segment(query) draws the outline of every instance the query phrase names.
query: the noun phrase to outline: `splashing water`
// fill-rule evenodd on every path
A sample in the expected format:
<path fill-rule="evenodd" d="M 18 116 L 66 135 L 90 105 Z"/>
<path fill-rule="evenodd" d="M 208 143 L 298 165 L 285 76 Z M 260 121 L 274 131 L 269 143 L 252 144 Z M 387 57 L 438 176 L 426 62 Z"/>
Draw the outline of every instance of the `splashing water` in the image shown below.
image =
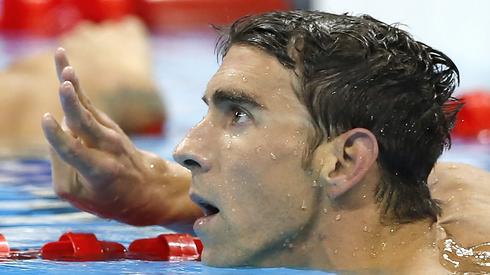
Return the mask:
<path fill-rule="evenodd" d="M 452 239 L 446 239 L 441 242 L 441 256 L 440 261 L 443 266 L 447 269 L 458 274 L 461 273 L 473 273 L 484 274 L 490 273 L 490 242 L 479 244 L 469 248 L 462 247 Z"/>

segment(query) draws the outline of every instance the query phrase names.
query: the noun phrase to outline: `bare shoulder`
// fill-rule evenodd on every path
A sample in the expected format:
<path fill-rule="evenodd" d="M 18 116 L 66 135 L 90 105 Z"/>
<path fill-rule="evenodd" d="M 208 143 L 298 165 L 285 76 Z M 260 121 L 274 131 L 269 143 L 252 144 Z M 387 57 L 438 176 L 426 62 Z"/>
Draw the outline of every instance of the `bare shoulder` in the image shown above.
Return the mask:
<path fill-rule="evenodd" d="M 439 200 L 442 209 L 442 213 L 438 220 L 438 224 L 444 228 L 450 237 L 452 237 L 464 246 L 470 246 L 490 241 L 488 234 L 490 231 L 490 206 L 490 173 L 482 169 L 470 165 L 459 163 L 437 163 L 429 177 L 429 187 L 433 198 Z"/>
<path fill-rule="evenodd" d="M 441 177 L 450 179 L 459 177 L 461 179 L 474 179 L 478 178 L 487 180 L 487 182 L 490 181 L 490 172 L 478 167 L 463 163 L 449 162 L 438 162 L 434 167 L 432 174 Z"/>

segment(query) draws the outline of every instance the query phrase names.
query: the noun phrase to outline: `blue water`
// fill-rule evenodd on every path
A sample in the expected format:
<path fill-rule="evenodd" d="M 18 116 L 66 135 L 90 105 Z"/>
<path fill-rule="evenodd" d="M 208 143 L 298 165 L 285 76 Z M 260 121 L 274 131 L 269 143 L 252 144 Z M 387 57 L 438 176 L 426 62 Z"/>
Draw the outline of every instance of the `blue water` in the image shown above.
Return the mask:
<path fill-rule="evenodd" d="M 81 212 L 56 198 L 51 188 L 50 166 L 46 159 L 0 159 L 0 231 L 7 239 L 11 247 L 22 249 L 39 248 L 46 242 L 56 241 L 61 234 L 67 231 L 94 232 L 99 239 L 120 242 L 126 246 L 135 239 L 156 236 L 167 231 L 161 227 L 150 227 L 140 228 L 98 218 L 89 214 Z M 152 38 L 153 55 L 155 63 L 155 77 L 160 87 L 170 116 L 165 137 L 133 137 L 138 147 L 157 153 L 165 158 L 170 158 L 173 148 L 189 129 L 193 125 L 205 114 L 206 108 L 200 99 L 206 86 L 206 82 L 217 68 L 216 58 L 213 53 L 214 36 L 196 34 L 181 36 Z M 16 261 L 0 261 L 0 273 L 47 274 L 76 274 L 93 273 L 142 274 L 253 274 L 261 273 L 273 274 L 326 274 L 319 271 L 310 271 L 281 268 L 269 269 L 228 269 L 207 267 L 199 262 L 186 262 L 176 263 L 130 260 L 99 262 L 59 262 L 36 259 Z M 490 170 L 490 145 L 456 142 L 453 150 L 443 155 L 442 160 L 467 162 Z M 9 51 L 13 46 L 4 41 L 0 41 L 2 66 L 12 57 Z M 26 45 L 53 47 L 53 42 L 43 41 L 38 43 L 22 43 Z"/>

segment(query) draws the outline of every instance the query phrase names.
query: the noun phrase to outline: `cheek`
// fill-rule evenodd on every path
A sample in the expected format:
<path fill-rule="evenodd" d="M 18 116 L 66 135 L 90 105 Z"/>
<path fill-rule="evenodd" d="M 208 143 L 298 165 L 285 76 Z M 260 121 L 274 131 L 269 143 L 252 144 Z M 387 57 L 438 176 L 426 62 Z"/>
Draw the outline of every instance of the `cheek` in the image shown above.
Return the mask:
<path fill-rule="evenodd" d="M 305 138 L 300 131 L 287 135 L 278 136 L 265 132 L 254 135 L 242 135 L 238 137 L 228 136 L 224 139 L 225 148 L 222 152 L 221 173 L 227 186 L 224 196 L 229 205 L 227 207 L 232 209 L 235 217 L 245 218 L 249 217 L 254 220 L 269 219 L 272 223 L 271 216 L 278 218 L 289 218 L 293 215 L 291 211 L 304 211 L 304 207 L 309 207 L 312 189 L 302 165 L 303 156 L 305 149 Z"/>

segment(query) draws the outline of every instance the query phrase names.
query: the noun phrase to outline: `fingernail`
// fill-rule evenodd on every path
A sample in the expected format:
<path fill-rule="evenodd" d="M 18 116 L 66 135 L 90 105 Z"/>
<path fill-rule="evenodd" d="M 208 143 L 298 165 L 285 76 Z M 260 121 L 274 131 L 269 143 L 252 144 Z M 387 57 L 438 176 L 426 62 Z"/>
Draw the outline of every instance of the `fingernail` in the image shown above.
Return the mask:
<path fill-rule="evenodd" d="M 70 81 L 64 81 L 62 85 L 63 88 L 65 89 L 65 88 L 67 89 L 72 87 L 72 85 Z"/>

